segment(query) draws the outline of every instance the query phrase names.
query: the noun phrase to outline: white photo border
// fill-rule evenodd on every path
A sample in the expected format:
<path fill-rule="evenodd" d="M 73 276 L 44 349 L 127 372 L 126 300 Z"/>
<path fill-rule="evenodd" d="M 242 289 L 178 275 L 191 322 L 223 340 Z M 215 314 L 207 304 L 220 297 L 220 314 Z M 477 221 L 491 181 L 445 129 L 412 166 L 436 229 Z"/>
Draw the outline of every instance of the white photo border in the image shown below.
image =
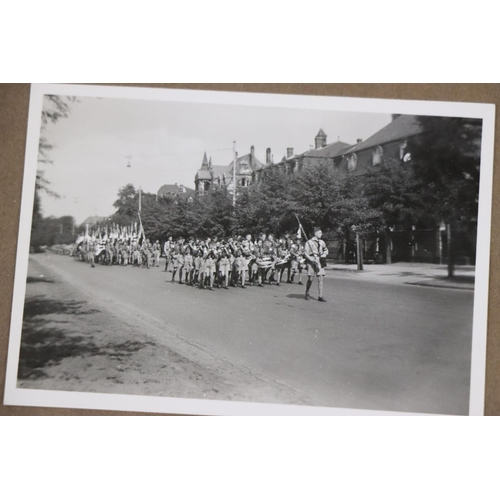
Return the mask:
<path fill-rule="evenodd" d="M 385 113 L 478 118 L 483 120 L 481 148 L 480 181 L 474 297 L 469 415 L 484 415 L 486 351 L 492 199 L 495 105 L 482 103 L 397 100 L 386 99 L 235 92 L 158 88 L 82 85 L 46 84 L 32 84 L 31 89 L 21 207 L 15 270 L 15 277 L 4 398 L 4 405 L 12 405 L 162 413 L 212 415 L 424 415 L 413 413 L 277 404 L 240 402 L 161 397 L 23 389 L 16 387 L 28 266 L 30 238 L 37 166 L 43 95 L 53 95 L 198 103 L 341 111 Z"/>

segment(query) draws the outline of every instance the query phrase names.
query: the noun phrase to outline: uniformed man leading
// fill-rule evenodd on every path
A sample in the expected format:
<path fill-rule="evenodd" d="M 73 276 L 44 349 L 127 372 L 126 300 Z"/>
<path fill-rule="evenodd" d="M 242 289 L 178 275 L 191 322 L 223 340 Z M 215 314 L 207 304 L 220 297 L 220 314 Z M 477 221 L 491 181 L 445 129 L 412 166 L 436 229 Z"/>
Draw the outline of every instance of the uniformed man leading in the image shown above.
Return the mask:
<path fill-rule="evenodd" d="M 304 248 L 304 252 L 307 262 L 307 273 L 308 279 L 306 287 L 305 297 L 306 301 L 310 299 L 309 291 L 311 287 L 314 276 L 318 277 L 318 301 L 323 302 L 327 302 L 323 297 L 323 277 L 325 276 L 326 258 L 328 254 L 328 249 L 324 241 L 321 239 L 322 235 L 322 230 L 318 227 L 314 227 L 314 237 L 307 241 Z"/>

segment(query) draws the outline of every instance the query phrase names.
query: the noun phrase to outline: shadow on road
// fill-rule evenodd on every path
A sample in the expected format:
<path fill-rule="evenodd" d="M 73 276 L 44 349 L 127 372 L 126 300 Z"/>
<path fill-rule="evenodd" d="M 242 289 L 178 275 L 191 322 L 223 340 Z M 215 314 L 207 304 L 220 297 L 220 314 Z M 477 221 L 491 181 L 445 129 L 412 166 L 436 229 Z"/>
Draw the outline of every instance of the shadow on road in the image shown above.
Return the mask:
<path fill-rule="evenodd" d="M 73 300 L 59 301 L 44 298 L 44 296 L 36 296 L 26 300 L 24 310 L 24 320 L 37 316 L 52 314 L 63 314 L 86 315 L 95 313 L 100 311 L 96 309 L 82 310 L 82 306 L 86 303 Z"/>
<path fill-rule="evenodd" d="M 76 335 L 60 328 L 48 327 L 41 327 L 34 323 L 29 323 L 23 328 L 20 353 L 18 375 L 18 379 L 22 380 L 29 379 L 33 380 L 45 377 L 46 373 L 41 369 L 44 367 L 59 364 L 61 360 L 68 357 L 98 354 L 98 349 L 93 340 L 81 335 Z"/>
<path fill-rule="evenodd" d="M 305 299 L 305 295 L 304 293 L 302 294 L 290 294 L 286 295 L 287 298 L 298 299 L 302 300 L 303 302 Z"/>
<path fill-rule="evenodd" d="M 27 279 L 27 284 L 40 283 L 54 283 L 55 281 L 51 278 L 42 277 L 28 276 Z"/>
<path fill-rule="evenodd" d="M 380 276 L 392 276 L 404 278 L 405 277 L 420 276 L 423 274 L 422 273 L 402 271 L 397 273 L 380 273 Z"/>
<path fill-rule="evenodd" d="M 474 285 L 475 281 L 475 276 L 454 276 L 450 278 L 448 277 L 437 277 L 434 279 L 441 281 L 452 283 L 458 283 L 469 284 Z"/>
<path fill-rule="evenodd" d="M 80 302 L 73 300 L 52 300 L 39 295 L 26 300 L 25 305 L 18 371 L 18 380 L 35 380 L 49 377 L 46 369 L 52 366 L 60 364 L 63 359 L 79 357 L 106 356 L 115 359 L 127 357 L 148 345 L 157 345 L 153 342 L 144 342 L 134 341 L 99 343 L 97 335 L 100 331 L 94 327 L 89 334 L 88 316 L 99 314 L 99 309 L 85 309 L 85 302 Z"/>

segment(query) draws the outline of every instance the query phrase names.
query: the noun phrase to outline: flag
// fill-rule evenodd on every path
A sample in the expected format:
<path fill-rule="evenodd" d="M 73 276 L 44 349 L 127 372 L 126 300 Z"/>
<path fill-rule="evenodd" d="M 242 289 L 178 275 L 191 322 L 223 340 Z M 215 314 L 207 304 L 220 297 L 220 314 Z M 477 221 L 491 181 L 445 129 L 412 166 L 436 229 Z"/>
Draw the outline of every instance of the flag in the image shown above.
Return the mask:
<path fill-rule="evenodd" d="M 307 235 L 297 215 L 295 214 L 294 214 L 296 218 L 299 225 L 299 230 L 298 234 L 302 233 L 302 234 L 307 242 L 308 239 Z"/>

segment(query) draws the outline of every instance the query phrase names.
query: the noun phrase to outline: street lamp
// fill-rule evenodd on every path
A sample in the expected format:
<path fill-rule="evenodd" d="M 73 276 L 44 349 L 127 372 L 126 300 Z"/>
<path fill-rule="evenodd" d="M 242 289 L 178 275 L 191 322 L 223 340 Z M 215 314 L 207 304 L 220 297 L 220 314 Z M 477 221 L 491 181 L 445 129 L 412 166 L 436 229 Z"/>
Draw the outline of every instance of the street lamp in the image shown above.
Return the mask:
<path fill-rule="evenodd" d="M 350 229 L 356 233 L 356 254 L 357 266 L 357 270 L 362 271 L 363 269 L 363 257 L 362 246 L 361 248 L 362 241 L 360 237 L 360 229 L 356 225 L 352 225 Z"/>
<path fill-rule="evenodd" d="M 233 207 L 235 207 L 236 197 L 236 151 L 235 147 L 236 141 L 233 141 Z"/>

